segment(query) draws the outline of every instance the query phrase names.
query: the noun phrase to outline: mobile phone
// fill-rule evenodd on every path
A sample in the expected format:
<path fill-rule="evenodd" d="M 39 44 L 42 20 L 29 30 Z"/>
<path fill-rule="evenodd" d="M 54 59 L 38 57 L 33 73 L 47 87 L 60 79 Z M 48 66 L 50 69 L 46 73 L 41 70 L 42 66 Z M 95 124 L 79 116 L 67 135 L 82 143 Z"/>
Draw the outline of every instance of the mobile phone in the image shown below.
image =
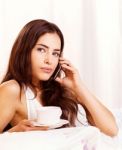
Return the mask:
<path fill-rule="evenodd" d="M 61 70 L 62 66 L 61 68 L 61 65 L 59 65 L 59 68 L 54 77 L 54 79 L 56 79 L 58 75 Z"/>

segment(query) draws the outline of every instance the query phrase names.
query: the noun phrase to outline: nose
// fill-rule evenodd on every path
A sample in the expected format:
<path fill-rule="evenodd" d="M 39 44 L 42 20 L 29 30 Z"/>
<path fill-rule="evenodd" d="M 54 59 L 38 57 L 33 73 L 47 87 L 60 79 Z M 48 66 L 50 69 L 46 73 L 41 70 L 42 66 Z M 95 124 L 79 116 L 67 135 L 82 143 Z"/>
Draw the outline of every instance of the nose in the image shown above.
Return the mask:
<path fill-rule="evenodd" d="M 53 63 L 52 62 L 52 58 L 51 54 L 47 53 L 45 56 L 44 61 L 44 63 L 49 64 Z"/>

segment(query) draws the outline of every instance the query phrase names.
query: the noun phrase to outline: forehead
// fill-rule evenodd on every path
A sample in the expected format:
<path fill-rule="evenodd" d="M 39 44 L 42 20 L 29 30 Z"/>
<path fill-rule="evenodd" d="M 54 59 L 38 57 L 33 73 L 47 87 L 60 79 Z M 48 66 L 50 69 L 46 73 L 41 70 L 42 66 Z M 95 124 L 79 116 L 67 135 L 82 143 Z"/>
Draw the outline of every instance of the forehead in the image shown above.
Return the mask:
<path fill-rule="evenodd" d="M 51 47 L 55 49 L 60 49 L 61 47 L 61 41 L 59 36 L 57 35 L 59 34 L 53 33 L 47 33 L 39 37 L 39 39 L 38 39 L 36 44 L 43 44 L 49 46 L 47 47 Z"/>

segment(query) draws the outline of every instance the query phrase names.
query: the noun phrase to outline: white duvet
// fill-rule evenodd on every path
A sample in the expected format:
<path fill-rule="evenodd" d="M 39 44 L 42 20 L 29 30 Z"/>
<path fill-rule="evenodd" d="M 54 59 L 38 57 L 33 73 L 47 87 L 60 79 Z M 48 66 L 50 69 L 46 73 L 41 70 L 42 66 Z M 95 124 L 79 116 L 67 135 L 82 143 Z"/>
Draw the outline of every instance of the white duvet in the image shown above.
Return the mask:
<path fill-rule="evenodd" d="M 11 133 L 5 132 L 7 133 L 0 134 L 0 150 L 122 150 L 122 112 L 118 111 L 120 112 L 115 113 L 117 120 L 117 121 L 119 128 L 119 133 L 117 137 L 112 138 L 102 133 L 96 128 L 91 126 L 83 127 L 66 128 L 60 129 L 56 129 L 45 131 L 39 131 L 21 132 L 17 132 Z"/>
<path fill-rule="evenodd" d="M 46 131 L 35 131 L 14 133 L 10 133 L 6 132 L 6 133 L 0 135 L 0 150 L 122 150 L 121 141 L 119 138 L 120 137 L 111 138 L 101 133 L 97 128 L 89 126 L 90 127 L 78 127 L 72 128 L 58 129 Z"/>

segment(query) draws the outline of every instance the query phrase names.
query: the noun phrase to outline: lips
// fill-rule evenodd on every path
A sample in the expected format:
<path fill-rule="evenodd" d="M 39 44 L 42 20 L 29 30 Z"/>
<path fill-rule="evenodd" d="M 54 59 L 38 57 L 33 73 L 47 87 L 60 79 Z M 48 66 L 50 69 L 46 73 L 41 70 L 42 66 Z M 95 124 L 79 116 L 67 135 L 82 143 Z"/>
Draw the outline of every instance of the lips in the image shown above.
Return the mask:
<path fill-rule="evenodd" d="M 49 68 L 42 67 L 41 70 L 46 73 L 51 73 L 53 71 L 51 70 L 53 69 Z"/>

